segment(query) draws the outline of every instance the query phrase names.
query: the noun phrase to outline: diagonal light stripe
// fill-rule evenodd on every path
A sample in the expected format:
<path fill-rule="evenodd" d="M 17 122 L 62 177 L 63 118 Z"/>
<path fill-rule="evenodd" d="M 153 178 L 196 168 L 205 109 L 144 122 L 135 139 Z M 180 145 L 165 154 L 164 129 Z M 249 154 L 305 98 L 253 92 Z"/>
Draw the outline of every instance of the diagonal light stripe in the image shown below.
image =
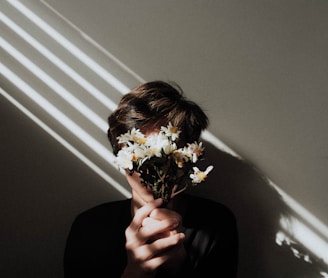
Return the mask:
<path fill-rule="evenodd" d="M 280 220 L 280 224 L 283 229 L 286 233 L 290 235 L 294 238 L 314 254 L 319 258 L 323 260 L 328 265 L 328 243 L 325 241 L 306 225 L 298 219 L 294 217 L 290 219 L 286 220 L 288 219 L 282 218 Z"/>
<path fill-rule="evenodd" d="M 284 201 L 297 215 L 303 219 L 314 228 L 315 228 L 317 232 L 318 232 L 328 240 L 328 227 L 325 225 L 317 218 L 290 196 L 285 192 L 277 186 L 271 182 L 271 185 L 274 186 L 281 195 Z M 328 253 L 328 248 L 327 251 Z"/>
<path fill-rule="evenodd" d="M 6 41 L 0 37 L 0 46 L 15 59 L 20 63 L 27 69 L 46 84 L 70 104 L 78 111 L 89 120 L 93 122 L 100 129 L 105 132 L 107 129 L 107 123 L 101 118 L 92 110 L 74 96 L 56 81 L 39 67 L 21 53 L 10 44 Z"/>
<path fill-rule="evenodd" d="M 207 130 L 206 130 L 202 133 L 201 137 L 205 139 L 205 140 L 209 142 L 218 149 L 223 151 L 229 154 L 230 154 L 235 157 L 239 157 L 239 155 L 229 147 L 220 140 Z"/>
<path fill-rule="evenodd" d="M 103 47 L 88 35 L 75 25 L 69 20 L 60 13 L 48 3 L 44 0 L 40 0 L 45 6 L 55 14 L 69 25 L 75 30 L 80 33 L 81 36 L 87 41 L 92 44 L 92 45 L 103 53 L 113 61 L 128 74 L 134 78 L 136 80 L 141 83 L 145 83 L 145 80 L 121 61 L 112 54 L 106 49 Z"/>
<path fill-rule="evenodd" d="M 70 52 L 74 56 L 95 72 L 114 88 L 123 94 L 129 91 L 129 88 L 120 81 L 86 54 L 47 23 L 20 2 L 16 0 L 6 0 L 26 17 L 56 41 Z"/>
<path fill-rule="evenodd" d="M 42 54 L 46 58 L 49 60 L 69 76 L 77 83 L 84 88 L 102 104 L 108 108 L 113 111 L 116 107 L 116 104 L 110 99 L 89 82 L 50 51 L 43 45 L 35 39 L 9 18 L 0 11 L 0 20 L 5 24 L 23 39 Z"/>
<path fill-rule="evenodd" d="M 40 127 L 56 140 L 73 154 L 101 177 L 118 191 L 124 196 L 128 198 L 131 198 L 131 193 L 110 176 L 84 155 L 75 148 L 62 137 L 42 121 L 12 97 L 1 88 L 0 89 L 0 93 L 15 106 L 27 116 L 32 120 Z"/>
<path fill-rule="evenodd" d="M 13 84 L 18 88 L 27 96 L 42 108 L 45 112 L 49 114 L 84 143 L 106 161 L 110 163 L 112 166 L 116 167 L 114 160 L 115 158 L 113 154 L 105 147 L 83 129 L 73 121 L 69 118 L 56 107 L 43 97 L 29 85 L 4 65 L 0 64 L 0 72 Z"/>

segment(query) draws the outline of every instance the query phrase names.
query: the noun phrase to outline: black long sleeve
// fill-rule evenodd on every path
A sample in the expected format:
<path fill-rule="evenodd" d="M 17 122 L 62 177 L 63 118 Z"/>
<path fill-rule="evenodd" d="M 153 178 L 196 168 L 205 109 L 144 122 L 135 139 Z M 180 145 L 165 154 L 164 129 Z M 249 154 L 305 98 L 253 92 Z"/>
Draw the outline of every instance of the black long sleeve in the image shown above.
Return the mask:
<path fill-rule="evenodd" d="M 80 277 L 120 277 L 126 265 L 127 259 L 125 248 L 125 230 L 132 220 L 130 212 L 130 200 L 125 200 L 104 204 L 91 209 L 81 214 L 75 219 L 68 237 L 64 257 L 64 264 L 65 278 Z M 186 237 L 184 244 L 188 255 L 188 259 L 177 277 L 214 277 L 235 278 L 237 271 L 238 249 L 238 236 L 235 218 L 231 211 L 221 204 L 205 199 L 185 194 L 188 206 L 187 212 L 183 219 Z M 165 277 L 165 274 L 158 271 L 158 277 Z"/>

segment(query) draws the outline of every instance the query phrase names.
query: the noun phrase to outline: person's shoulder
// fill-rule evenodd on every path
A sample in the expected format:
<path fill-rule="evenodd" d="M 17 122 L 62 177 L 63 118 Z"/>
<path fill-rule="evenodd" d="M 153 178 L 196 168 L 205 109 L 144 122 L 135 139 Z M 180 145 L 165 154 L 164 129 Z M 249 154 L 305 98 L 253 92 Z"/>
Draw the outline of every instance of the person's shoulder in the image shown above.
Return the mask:
<path fill-rule="evenodd" d="M 81 222 L 92 223 L 94 224 L 98 222 L 102 222 L 103 219 L 109 219 L 113 220 L 122 218 L 123 215 L 128 215 L 130 211 L 130 207 L 131 201 L 130 199 L 127 199 L 123 200 L 118 200 L 110 202 L 103 203 L 95 206 L 84 211 L 78 214 L 75 220 L 75 222 Z"/>
<path fill-rule="evenodd" d="M 110 211 L 114 209 L 123 209 L 130 206 L 131 202 L 131 199 L 126 199 L 122 200 L 118 200 L 99 204 L 84 211 L 79 215 L 88 215 L 98 213 L 104 213 Z"/>
<path fill-rule="evenodd" d="M 100 250 L 104 244 L 111 245 L 113 240 L 118 242 L 123 240 L 121 234 L 124 238 L 124 231 L 131 219 L 130 204 L 130 199 L 125 200 L 109 202 L 97 205 L 78 214 L 72 222 L 67 241 L 70 245 L 79 243 L 83 246 L 88 246 L 92 251 L 95 248 Z"/>

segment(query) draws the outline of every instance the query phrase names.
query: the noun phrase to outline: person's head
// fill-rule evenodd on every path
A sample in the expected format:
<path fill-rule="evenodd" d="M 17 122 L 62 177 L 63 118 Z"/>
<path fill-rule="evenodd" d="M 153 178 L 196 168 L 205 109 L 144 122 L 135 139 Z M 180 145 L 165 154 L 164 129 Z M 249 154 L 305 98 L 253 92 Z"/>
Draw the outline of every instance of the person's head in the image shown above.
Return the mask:
<path fill-rule="evenodd" d="M 117 154 L 120 149 L 117 139 L 118 136 L 125 133 L 133 128 L 140 129 L 141 132 L 148 133 L 159 131 L 161 126 L 167 126 L 169 122 L 180 130 L 180 141 L 184 144 L 198 141 L 202 131 L 206 129 L 208 125 L 208 118 L 202 109 L 195 103 L 185 97 L 182 90 L 178 85 L 161 81 L 153 81 L 139 85 L 127 94 L 123 96 L 117 108 L 108 118 L 109 127 L 108 132 L 108 137 L 113 149 L 114 154 Z"/>

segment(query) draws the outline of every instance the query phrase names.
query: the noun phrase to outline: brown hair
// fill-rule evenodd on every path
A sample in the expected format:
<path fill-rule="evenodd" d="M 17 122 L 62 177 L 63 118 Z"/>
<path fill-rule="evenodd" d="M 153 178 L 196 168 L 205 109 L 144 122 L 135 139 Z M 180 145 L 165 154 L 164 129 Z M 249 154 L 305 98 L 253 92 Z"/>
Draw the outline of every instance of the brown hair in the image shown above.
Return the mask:
<path fill-rule="evenodd" d="M 208 118 L 202 109 L 195 103 L 189 100 L 184 96 L 181 88 L 175 83 L 168 83 L 161 81 L 153 81 L 139 85 L 127 94 L 123 96 L 117 108 L 108 118 L 109 127 L 108 132 L 108 137 L 113 149 L 114 154 L 117 154 L 120 148 L 117 141 L 118 136 L 125 133 L 133 128 L 139 129 L 143 132 L 149 132 L 159 130 L 161 126 L 165 126 L 170 122 L 181 131 L 180 136 L 180 141 L 187 143 L 191 143 L 198 141 L 202 130 L 206 129 L 208 125 Z"/>

